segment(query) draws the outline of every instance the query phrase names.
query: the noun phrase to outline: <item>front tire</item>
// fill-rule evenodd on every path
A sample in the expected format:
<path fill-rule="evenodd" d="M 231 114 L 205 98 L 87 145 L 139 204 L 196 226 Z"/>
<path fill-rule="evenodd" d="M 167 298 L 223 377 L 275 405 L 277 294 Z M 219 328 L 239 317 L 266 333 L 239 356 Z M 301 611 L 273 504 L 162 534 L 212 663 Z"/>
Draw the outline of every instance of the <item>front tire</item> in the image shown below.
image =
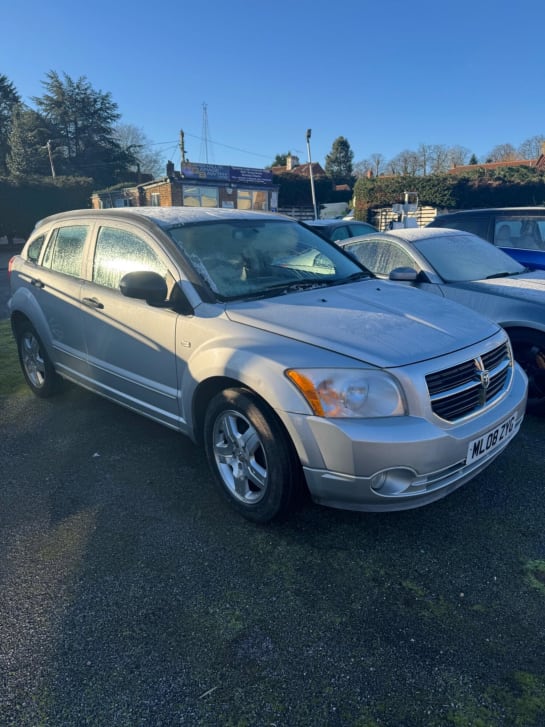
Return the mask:
<path fill-rule="evenodd" d="M 256 396 L 247 390 L 232 388 L 221 392 L 212 399 L 207 409 L 204 426 L 204 443 L 209 465 L 221 490 L 234 508 L 246 518 L 255 522 L 265 523 L 286 514 L 293 505 L 300 481 L 300 467 L 291 442 L 275 413 Z"/>
<path fill-rule="evenodd" d="M 538 331 L 520 329 L 508 332 L 512 344 L 514 357 L 524 370 L 528 377 L 528 397 L 527 412 L 536 415 L 545 415 L 545 334 Z"/>
<path fill-rule="evenodd" d="M 62 381 L 56 372 L 39 337 L 34 328 L 28 321 L 19 325 L 16 331 L 16 337 L 19 360 L 25 380 L 35 395 L 41 398 L 47 398 L 56 394 L 60 390 Z"/>

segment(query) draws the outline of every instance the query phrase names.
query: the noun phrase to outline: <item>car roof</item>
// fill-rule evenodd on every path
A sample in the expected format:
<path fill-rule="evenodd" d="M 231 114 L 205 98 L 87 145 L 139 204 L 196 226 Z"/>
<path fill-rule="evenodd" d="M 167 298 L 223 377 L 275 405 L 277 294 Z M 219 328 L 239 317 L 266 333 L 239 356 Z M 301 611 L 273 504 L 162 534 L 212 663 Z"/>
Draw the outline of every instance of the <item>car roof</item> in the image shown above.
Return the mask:
<path fill-rule="evenodd" d="M 35 229 L 40 226 L 52 222 L 83 217 L 88 218 L 101 218 L 123 220 L 132 219 L 136 220 L 143 219 L 153 222 L 161 228 L 167 228 L 181 224 L 211 221 L 225 221 L 235 219 L 247 220 L 266 219 L 276 218 L 274 219 L 294 221 L 293 218 L 275 213 L 217 208 L 189 207 L 142 207 L 94 209 L 82 209 L 62 212 L 46 217 L 37 223 Z"/>
<path fill-rule="evenodd" d="M 340 218 L 333 218 L 331 219 L 305 220 L 305 224 L 313 226 L 322 227 L 331 226 L 341 224 L 346 224 L 347 221 Z"/>
<path fill-rule="evenodd" d="M 545 206 L 528 206 L 526 207 L 509 207 L 487 208 L 479 208 L 464 210 L 458 210 L 437 215 L 437 217 L 442 217 L 460 215 L 469 215 L 487 213 L 487 214 L 494 213 L 530 213 L 545 214 Z"/>
<path fill-rule="evenodd" d="M 374 233 L 363 235 L 340 241 L 337 244 L 344 246 L 354 243 L 358 241 L 378 238 L 383 239 L 401 240 L 412 243 L 424 239 L 442 237 L 452 237 L 454 236 L 465 237 L 469 235 L 475 237 L 472 233 L 455 229 L 445 228 L 403 228 Z"/>

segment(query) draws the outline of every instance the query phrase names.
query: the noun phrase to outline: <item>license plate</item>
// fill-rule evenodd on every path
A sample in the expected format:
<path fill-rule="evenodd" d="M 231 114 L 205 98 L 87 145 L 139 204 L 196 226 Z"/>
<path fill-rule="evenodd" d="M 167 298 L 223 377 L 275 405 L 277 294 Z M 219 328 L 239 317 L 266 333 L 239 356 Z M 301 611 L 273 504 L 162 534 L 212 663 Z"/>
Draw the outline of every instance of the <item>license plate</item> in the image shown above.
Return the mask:
<path fill-rule="evenodd" d="M 507 420 L 482 436 L 471 441 L 468 448 L 466 464 L 470 464 L 485 456 L 495 449 L 505 444 L 513 437 L 517 430 L 516 425 L 516 416 L 514 415 Z"/>

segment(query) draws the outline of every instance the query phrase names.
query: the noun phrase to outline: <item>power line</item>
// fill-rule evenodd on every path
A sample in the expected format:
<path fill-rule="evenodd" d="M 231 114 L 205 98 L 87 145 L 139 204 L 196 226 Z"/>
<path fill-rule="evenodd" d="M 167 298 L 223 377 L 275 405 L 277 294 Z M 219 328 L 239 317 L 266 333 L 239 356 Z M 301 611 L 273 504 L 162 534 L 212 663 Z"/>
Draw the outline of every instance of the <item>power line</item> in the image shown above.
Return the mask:
<path fill-rule="evenodd" d="M 225 148 L 241 152 L 246 154 L 268 159 L 274 158 L 274 153 L 273 156 L 250 151 L 230 145 L 221 143 L 210 139 L 207 139 L 208 143 Z M 155 145 L 178 145 L 178 141 L 171 141 L 156 142 L 150 143 L 150 146 Z M 189 133 L 184 131 L 185 135 L 196 139 L 202 142 L 204 141 L 203 137 L 199 135 Z"/>

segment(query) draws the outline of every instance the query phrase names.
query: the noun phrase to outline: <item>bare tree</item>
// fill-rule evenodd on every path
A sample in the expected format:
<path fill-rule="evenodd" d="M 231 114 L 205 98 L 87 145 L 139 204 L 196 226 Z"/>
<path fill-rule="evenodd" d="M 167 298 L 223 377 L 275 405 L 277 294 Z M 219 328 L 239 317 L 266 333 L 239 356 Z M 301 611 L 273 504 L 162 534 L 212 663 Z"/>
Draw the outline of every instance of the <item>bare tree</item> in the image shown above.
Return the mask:
<path fill-rule="evenodd" d="M 140 172 L 152 174 L 155 177 L 164 176 L 164 164 L 160 152 L 153 148 L 150 140 L 142 129 L 132 124 L 118 124 L 114 130 L 116 140 L 122 149 L 132 154 L 140 168 Z"/>
<path fill-rule="evenodd" d="M 419 169 L 419 158 L 416 152 L 409 150 L 405 150 L 401 152 L 388 163 L 389 173 L 410 176 L 417 176 Z"/>
<path fill-rule="evenodd" d="M 431 154 L 430 173 L 437 174 L 446 172 L 451 167 L 450 154 L 449 148 L 445 145 L 440 144 L 436 144 L 431 147 Z"/>
<path fill-rule="evenodd" d="M 494 162 L 515 160 L 519 158 L 518 153 L 514 146 L 510 143 L 506 143 L 495 146 L 487 155 L 487 161 Z"/>
<path fill-rule="evenodd" d="M 449 148 L 449 157 L 450 167 L 467 165 L 472 155 L 471 151 L 465 147 L 458 145 L 456 145 Z"/>
<path fill-rule="evenodd" d="M 372 170 L 372 163 L 370 159 L 364 159 L 357 162 L 353 165 L 353 173 L 356 177 L 361 178 L 367 176 L 368 172 Z"/>
<path fill-rule="evenodd" d="M 426 175 L 431 172 L 431 166 L 434 156 L 433 152 L 434 146 L 428 145 L 421 143 L 418 148 L 417 152 L 419 160 L 419 166 L 421 174 Z"/>
<path fill-rule="evenodd" d="M 543 153 L 545 153 L 545 136 L 537 135 L 528 139 L 521 144 L 518 151 L 521 159 L 536 159 Z"/>

